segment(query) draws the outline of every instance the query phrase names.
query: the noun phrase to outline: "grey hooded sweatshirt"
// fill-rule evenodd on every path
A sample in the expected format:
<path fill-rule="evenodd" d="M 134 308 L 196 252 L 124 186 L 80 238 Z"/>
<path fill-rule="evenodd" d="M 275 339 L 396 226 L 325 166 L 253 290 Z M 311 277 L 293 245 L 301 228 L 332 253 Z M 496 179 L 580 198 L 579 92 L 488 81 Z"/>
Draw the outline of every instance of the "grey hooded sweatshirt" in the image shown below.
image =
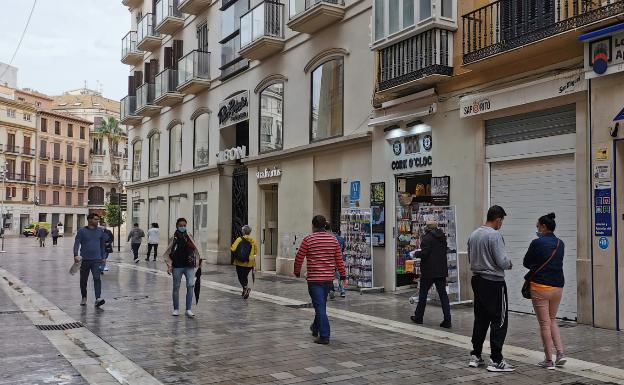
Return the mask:
<path fill-rule="evenodd" d="M 468 256 L 473 274 L 478 275 L 486 279 L 494 281 L 505 281 L 505 274 L 504 270 L 511 270 L 512 266 L 512 262 L 505 252 L 505 245 L 502 235 L 496 230 L 487 226 L 481 226 L 472 233 L 468 241 Z"/>

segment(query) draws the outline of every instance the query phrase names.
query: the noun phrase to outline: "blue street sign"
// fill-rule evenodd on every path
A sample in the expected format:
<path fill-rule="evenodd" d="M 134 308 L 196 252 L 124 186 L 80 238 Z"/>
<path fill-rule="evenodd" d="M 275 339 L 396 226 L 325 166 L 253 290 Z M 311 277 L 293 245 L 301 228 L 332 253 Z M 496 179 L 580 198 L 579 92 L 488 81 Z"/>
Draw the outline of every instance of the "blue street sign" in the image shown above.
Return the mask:
<path fill-rule="evenodd" d="M 350 201 L 354 202 L 355 201 L 359 201 L 360 199 L 361 186 L 360 181 L 353 181 L 351 182 L 350 193 Z"/>
<path fill-rule="evenodd" d="M 600 248 L 604 250 L 608 248 L 609 246 L 609 241 L 607 237 L 600 237 L 598 243 Z"/>
<path fill-rule="evenodd" d="M 615 117 L 613 121 L 624 120 L 624 107 Z"/>

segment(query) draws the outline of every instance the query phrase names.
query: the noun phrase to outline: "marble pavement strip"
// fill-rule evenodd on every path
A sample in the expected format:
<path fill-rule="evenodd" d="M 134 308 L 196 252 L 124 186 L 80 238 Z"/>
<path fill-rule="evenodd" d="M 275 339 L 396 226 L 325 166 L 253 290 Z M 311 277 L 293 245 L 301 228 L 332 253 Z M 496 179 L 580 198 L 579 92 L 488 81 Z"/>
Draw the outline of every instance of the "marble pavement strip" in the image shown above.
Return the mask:
<path fill-rule="evenodd" d="M 163 384 L 127 358 L 85 327 L 79 327 L 65 330 L 41 330 L 42 333 L 51 343 L 90 384 L 105 385 L 161 385 Z M 30 320 L 35 325 L 59 325 L 76 323 L 76 321 L 41 295 L 27 286 L 19 279 L 4 269 L 0 268 L 0 287 L 16 305 Z"/>

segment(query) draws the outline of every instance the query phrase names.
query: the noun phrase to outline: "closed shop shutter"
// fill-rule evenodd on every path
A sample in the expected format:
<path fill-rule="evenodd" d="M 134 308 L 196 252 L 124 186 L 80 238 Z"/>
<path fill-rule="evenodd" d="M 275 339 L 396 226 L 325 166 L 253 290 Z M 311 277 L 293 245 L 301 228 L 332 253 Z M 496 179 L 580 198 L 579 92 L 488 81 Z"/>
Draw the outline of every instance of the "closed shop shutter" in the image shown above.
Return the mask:
<path fill-rule="evenodd" d="M 539 216 L 552 212 L 556 213 L 557 228 L 555 234 L 562 239 L 565 244 L 564 268 L 565 282 L 564 292 L 558 316 L 575 320 L 577 311 L 576 262 L 577 249 L 576 244 L 576 169 L 573 154 L 491 163 L 490 196 L 492 205 L 496 204 L 502 206 L 508 214 L 501 231 L 504 237 L 506 246 L 513 263 L 513 270 L 506 272 L 509 295 L 509 310 L 533 313 L 532 303 L 521 296 L 520 289 L 524 281 L 524 276 L 527 271 L 522 265 L 523 258 L 531 241 L 536 238 L 535 225 Z"/>

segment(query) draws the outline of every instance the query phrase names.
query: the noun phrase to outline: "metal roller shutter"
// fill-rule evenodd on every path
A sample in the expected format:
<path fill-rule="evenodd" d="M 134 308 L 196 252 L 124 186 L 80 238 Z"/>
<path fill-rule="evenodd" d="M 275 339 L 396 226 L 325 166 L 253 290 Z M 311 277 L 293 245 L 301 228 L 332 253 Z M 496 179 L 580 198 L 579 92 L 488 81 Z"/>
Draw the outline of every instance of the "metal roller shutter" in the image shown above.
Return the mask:
<path fill-rule="evenodd" d="M 533 313 L 531 301 L 522 298 L 520 291 L 527 270 L 521 264 L 530 242 L 535 238 L 535 225 L 539 216 L 552 212 L 556 213 L 557 228 L 555 233 L 565 242 L 564 274 L 566 283 L 558 317 L 576 318 L 577 308 L 576 277 L 576 232 L 577 228 L 576 217 L 576 169 L 573 155 L 556 156 L 491 163 L 491 173 L 490 192 L 491 204 L 498 204 L 506 210 L 507 214 L 502 230 L 507 249 L 513 261 L 513 269 L 507 273 L 507 282 L 509 290 L 509 310 Z"/>

